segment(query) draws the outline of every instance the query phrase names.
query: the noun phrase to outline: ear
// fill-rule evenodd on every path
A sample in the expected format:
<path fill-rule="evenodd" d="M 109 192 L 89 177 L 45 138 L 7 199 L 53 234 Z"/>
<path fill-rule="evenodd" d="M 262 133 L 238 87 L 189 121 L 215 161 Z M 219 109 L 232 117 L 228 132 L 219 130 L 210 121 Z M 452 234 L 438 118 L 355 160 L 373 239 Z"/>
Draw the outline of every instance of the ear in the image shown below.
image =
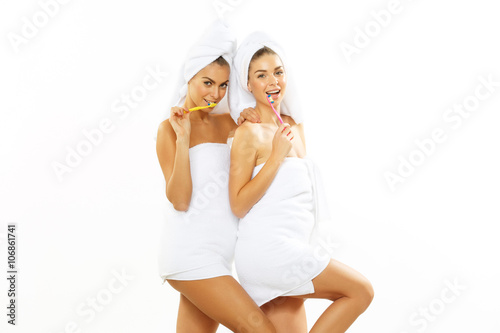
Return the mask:
<path fill-rule="evenodd" d="M 252 92 L 251 87 L 249 82 L 247 82 L 247 87 L 250 92 Z"/>

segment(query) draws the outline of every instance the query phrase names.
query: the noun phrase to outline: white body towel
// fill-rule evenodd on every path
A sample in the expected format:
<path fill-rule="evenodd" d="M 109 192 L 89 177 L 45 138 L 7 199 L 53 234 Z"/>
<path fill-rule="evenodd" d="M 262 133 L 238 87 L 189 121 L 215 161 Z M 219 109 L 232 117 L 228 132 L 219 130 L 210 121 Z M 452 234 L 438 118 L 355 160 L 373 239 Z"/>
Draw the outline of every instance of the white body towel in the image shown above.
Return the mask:
<path fill-rule="evenodd" d="M 232 213 L 229 202 L 228 187 L 230 152 L 230 145 L 218 143 L 202 143 L 189 149 L 190 167 L 193 186 L 192 198 L 188 211 L 184 212 L 175 211 L 171 203 L 167 201 L 166 216 L 161 237 L 159 261 L 159 271 L 162 279 L 186 280 L 195 280 L 230 275 L 236 241 L 237 227 L 237 219 Z"/>
<path fill-rule="evenodd" d="M 235 253 L 235 264 L 239 280 L 243 287 L 259 306 L 279 296 L 305 295 L 315 291 L 311 280 L 322 272 L 330 262 L 330 257 L 325 255 L 310 241 L 320 218 L 319 214 L 326 214 L 326 207 L 322 207 L 327 201 L 322 197 L 321 182 L 315 166 L 311 160 L 292 157 L 287 157 L 281 166 L 272 183 L 265 194 L 239 222 L 238 238 Z M 252 178 L 256 175 L 264 164 L 254 167 Z"/>

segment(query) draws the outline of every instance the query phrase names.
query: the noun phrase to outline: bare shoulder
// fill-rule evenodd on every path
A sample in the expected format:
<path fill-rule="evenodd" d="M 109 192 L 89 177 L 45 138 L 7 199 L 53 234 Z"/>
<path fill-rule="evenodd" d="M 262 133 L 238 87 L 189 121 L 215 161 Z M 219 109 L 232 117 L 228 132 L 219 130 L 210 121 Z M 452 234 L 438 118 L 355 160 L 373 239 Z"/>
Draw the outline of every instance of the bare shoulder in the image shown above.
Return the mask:
<path fill-rule="evenodd" d="M 170 119 L 166 119 L 160 123 L 158 128 L 158 132 L 160 132 L 173 131 L 172 124 L 171 126 Z"/>
<path fill-rule="evenodd" d="M 262 135 L 258 135 L 262 132 L 262 126 L 258 123 L 245 122 L 237 127 L 235 132 L 234 137 L 235 142 L 244 142 L 247 144 L 252 144 L 252 146 L 256 145 Z"/>
<path fill-rule="evenodd" d="M 262 129 L 262 125 L 259 123 L 254 123 L 245 121 L 245 122 L 240 125 L 236 130 L 236 133 L 241 133 L 238 135 L 242 136 L 249 137 L 257 135 Z"/>
<path fill-rule="evenodd" d="M 171 124 L 169 119 L 166 119 L 159 124 L 158 129 L 157 138 L 167 138 L 172 140 L 176 140 L 176 135 Z"/>

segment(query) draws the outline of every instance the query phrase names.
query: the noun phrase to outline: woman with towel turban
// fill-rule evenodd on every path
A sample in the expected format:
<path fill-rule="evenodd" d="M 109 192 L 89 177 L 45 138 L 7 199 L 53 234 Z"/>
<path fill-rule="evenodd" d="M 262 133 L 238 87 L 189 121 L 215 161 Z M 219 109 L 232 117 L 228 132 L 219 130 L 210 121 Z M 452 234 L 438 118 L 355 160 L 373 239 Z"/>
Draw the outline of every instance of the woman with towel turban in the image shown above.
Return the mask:
<path fill-rule="evenodd" d="M 232 142 L 229 193 L 231 207 L 235 215 L 240 217 L 235 257 L 235 264 L 240 283 L 274 324 L 278 332 L 304 332 L 303 328 L 298 329 L 289 322 L 267 310 L 276 308 L 277 300 L 284 297 L 301 301 L 306 298 L 320 298 L 334 301 L 319 318 L 310 332 L 344 332 L 369 305 L 373 297 L 373 290 L 369 281 L 358 272 L 320 252 L 315 245 L 312 237 L 321 220 L 325 220 L 327 208 L 318 171 L 313 162 L 305 157 L 306 151 L 301 111 L 292 85 L 286 60 L 280 47 L 265 34 L 257 32 L 249 35 L 239 48 L 234 58 L 230 82 L 229 101 L 234 121 L 239 111 L 246 107 L 253 107 L 260 116 L 261 123 L 244 122 L 236 131 Z M 267 100 L 268 94 L 272 97 L 276 111 L 282 115 L 282 125 Z"/>
<path fill-rule="evenodd" d="M 236 125 L 224 108 L 224 97 L 226 92 L 235 44 L 235 39 L 225 25 L 217 20 L 197 44 L 190 50 L 179 87 L 178 103 L 171 109 L 170 118 L 160 124 L 157 137 L 157 154 L 166 183 L 166 195 L 168 199 L 167 217 L 161 237 L 159 261 L 160 276 L 181 294 L 177 324 L 177 332 L 193 333 L 204 332 L 216 332 L 219 322 L 235 332 L 275 332 L 273 325 L 235 279 L 230 275 L 237 232 L 237 219 L 231 212 L 228 195 L 228 183 L 230 148 L 227 143 L 228 134 L 235 129 Z M 217 103 L 217 107 L 188 112 L 189 108 L 205 106 L 209 103 Z"/>

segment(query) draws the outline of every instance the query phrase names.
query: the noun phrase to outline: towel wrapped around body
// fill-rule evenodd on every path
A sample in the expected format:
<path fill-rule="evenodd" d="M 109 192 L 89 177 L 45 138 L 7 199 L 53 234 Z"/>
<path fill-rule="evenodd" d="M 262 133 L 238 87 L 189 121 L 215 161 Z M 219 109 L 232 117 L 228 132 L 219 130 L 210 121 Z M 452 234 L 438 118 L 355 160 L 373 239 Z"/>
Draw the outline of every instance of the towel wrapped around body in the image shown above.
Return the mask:
<path fill-rule="evenodd" d="M 327 213 L 326 204 L 318 172 L 312 160 L 305 158 L 287 157 L 284 161 L 270 186 L 264 195 L 239 222 L 238 237 L 235 253 L 235 265 L 240 283 L 259 306 L 279 296 L 307 295 L 315 291 L 311 280 L 324 270 L 330 261 L 330 257 L 320 250 L 311 238 L 316 231 L 319 221 L 324 219 Z M 254 167 L 252 178 L 255 177 L 264 164 Z"/>
<path fill-rule="evenodd" d="M 161 234 L 160 253 L 158 259 L 160 275 L 161 279 L 186 280 L 196 280 L 228 275 L 232 275 L 232 265 L 237 234 L 237 219 L 232 213 L 229 202 L 228 188 L 230 153 L 230 145 L 219 143 L 201 143 L 189 149 L 190 166 L 193 188 L 191 202 L 188 211 L 176 211 L 170 202 L 165 203 L 165 220 Z"/>

